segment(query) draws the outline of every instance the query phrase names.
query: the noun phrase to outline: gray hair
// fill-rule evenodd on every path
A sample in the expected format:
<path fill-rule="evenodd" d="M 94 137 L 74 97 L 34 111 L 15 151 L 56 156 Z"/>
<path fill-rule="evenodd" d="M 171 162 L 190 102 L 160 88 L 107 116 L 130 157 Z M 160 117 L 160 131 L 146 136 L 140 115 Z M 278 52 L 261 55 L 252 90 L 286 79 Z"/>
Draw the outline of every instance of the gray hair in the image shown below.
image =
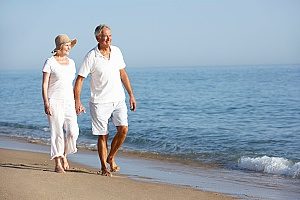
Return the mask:
<path fill-rule="evenodd" d="M 111 30 L 109 26 L 105 24 L 102 24 L 98 25 L 95 29 L 94 34 L 96 38 L 100 33 L 101 33 L 104 28 L 109 28 L 107 29 Z"/>

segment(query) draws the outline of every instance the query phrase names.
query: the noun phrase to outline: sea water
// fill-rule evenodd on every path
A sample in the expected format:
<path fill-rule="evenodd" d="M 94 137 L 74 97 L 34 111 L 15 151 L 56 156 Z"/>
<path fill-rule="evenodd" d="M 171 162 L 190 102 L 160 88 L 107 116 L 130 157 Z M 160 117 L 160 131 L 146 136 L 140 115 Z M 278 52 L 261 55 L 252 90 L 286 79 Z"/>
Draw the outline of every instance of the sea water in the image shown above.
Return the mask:
<path fill-rule="evenodd" d="M 228 66 L 184 67 L 127 68 L 127 72 L 130 78 L 138 105 L 136 112 L 129 112 L 129 132 L 125 142 L 122 147 L 122 151 L 142 154 L 153 158 L 173 160 L 183 163 L 191 163 L 223 169 L 249 173 L 257 173 L 279 177 L 289 180 L 300 180 L 300 65 L 269 65 L 267 66 Z M 49 131 L 47 119 L 44 113 L 41 92 L 42 73 L 40 69 L 34 70 L 0 70 L 0 135 L 19 137 L 32 141 L 49 144 Z M 91 135 L 91 125 L 88 106 L 89 96 L 89 77 L 84 83 L 82 94 L 82 101 L 87 109 L 87 113 L 79 116 L 80 135 L 78 141 L 79 147 L 95 150 L 97 137 Z M 110 140 L 115 132 L 115 128 L 110 124 Z"/>

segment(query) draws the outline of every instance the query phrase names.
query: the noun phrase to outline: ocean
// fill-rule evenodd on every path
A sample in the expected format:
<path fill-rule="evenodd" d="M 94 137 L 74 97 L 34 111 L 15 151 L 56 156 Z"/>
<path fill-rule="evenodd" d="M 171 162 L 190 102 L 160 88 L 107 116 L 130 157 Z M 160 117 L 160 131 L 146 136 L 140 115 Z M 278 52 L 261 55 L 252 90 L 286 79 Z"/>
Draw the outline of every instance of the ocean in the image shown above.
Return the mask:
<path fill-rule="evenodd" d="M 130 78 L 138 105 L 136 112 L 129 112 L 129 132 L 121 151 L 140 154 L 146 157 L 171 160 L 175 162 L 195 164 L 201 166 L 207 166 L 255 175 L 279 177 L 300 186 L 300 65 L 258 65 L 256 66 L 225 66 L 181 67 L 127 68 L 127 72 Z M 40 68 L 35 70 L 0 70 L 0 135 L 25 139 L 35 143 L 49 144 L 49 131 L 47 118 L 44 113 L 41 93 L 42 73 Z M 87 109 L 87 113 L 79 116 L 80 135 L 78 141 L 78 146 L 86 149 L 95 150 L 97 138 L 91 134 L 91 125 L 88 107 L 89 93 L 89 77 L 84 83 L 82 94 L 82 101 Z M 110 140 L 114 134 L 115 129 L 111 124 L 110 129 Z"/>

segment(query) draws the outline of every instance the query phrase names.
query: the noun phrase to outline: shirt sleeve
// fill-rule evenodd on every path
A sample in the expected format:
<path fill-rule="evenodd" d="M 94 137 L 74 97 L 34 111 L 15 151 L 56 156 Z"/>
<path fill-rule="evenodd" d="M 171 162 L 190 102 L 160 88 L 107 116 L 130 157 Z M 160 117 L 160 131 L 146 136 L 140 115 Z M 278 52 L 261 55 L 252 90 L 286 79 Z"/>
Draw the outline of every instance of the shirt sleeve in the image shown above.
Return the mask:
<path fill-rule="evenodd" d="M 87 54 L 85 57 L 83 62 L 79 70 L 78 75 L 79 75 L 86 78 L 89 74 L 90 74 L 92 65 L 91 64 L 91 58 L 90 54 Z"/>
<path fill-rule="evenodd" d="M 123 55 L 120 49 L 118 48 L 117 47 L 118 57 L 118 65 L 119 69 L 122 69 L 126 67 L 125 61 L 124 60 Z"/>
<path fill-rule="evenodd" d="M 47 73 L 51 73 L 51 67 L 49 59 L 47 59 L 44 64 L 43 69 L 42 71 Z"/>
<path fill-rule="evenodd" d="M 69 58 L 73 71 L 74 74 L 76 74 L 76 65 L 74 61 L 74 60 Z"/>

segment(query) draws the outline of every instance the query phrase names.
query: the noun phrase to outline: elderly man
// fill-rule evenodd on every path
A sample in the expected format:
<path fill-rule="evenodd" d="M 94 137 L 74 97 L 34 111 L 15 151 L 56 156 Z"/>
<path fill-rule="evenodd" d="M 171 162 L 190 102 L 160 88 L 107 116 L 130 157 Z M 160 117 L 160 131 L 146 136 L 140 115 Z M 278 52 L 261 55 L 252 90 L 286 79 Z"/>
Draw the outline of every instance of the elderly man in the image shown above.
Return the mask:
<path fill-rule="evenodd" d="M 136 102 L 130 82 L 125 69 L 125 64 L 122 53 L 118 47 L 111 45 L 112 40 L 112 36 L 110 27 L 106 25 L 98 25 L 95 30 L 95 36 L 98 43 L 96 47 L 89 51 L 85 57 L 82 65 L 78 73 L 74 88 L 75 102 L 77 115 L 86 110 L 81 103 L 80 96 L 84 79 L 89 75 L 91 76 L 90 84 L 91 96 L 89 104 L 92 121 L 92 134 L 98 136 L 98 152 L 101 163 L 101 169 L 100 174 L 106 176 L 111 176 L 111 172 L 115 172 L 120 170 L 120 168 L 115 161 L 115 157 L 120 147 L 123 143 L 126 137 L 128 131 L 127 108 L 125 101 L 125 94 L 122 85 L 123 84 L 129 96 L 130 110 L 135 111 L 136 109 Z M 108 130 L 108 124 L 110 118 L 116 127 L 117 131 L 112 141 L 109 155 L 107 150 Z M 107 169 L 107 162 L 110 166 L 110 170 Z"/>

